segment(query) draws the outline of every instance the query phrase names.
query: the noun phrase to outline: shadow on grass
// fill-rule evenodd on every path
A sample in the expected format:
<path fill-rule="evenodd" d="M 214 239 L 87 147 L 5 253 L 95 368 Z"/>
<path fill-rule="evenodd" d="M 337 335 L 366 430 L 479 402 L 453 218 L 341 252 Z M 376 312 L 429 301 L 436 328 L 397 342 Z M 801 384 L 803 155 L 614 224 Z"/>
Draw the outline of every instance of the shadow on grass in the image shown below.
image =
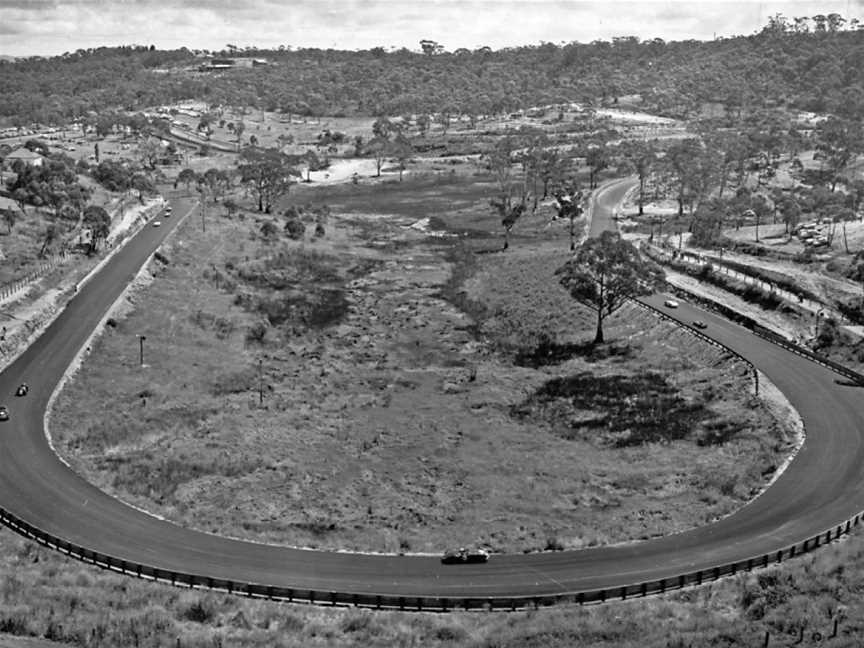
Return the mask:
<path fill-rule="evenodd" d="M 510 415 L 521 420 L 540 420 L 550 424 L 555 434 L 569 440 L 582 439 L 614 447 L 627 447 L 650 443 L 675 441 L 687 437 L 703 419 L 714 416 L 701 402 L 689 402 L 680 396 L 674 386 L 669 384 L 664 376 L 656 372 L 648 372 L 637 375 L 598 376 L 588 371 L 575 375 L 549 380 L 523 402 L 511 408 Z M 725 430 L 719 431 L 722 438 L 728 438 Z"/>
<path fill-rule="evenodd" d="M 574 343 L 558 343 L 545 334 L 541 334 L 535 347 L 522 349 L 515 354 L 514 363 L 519 366 L 534 368 L 560 364 L 574 357 L 580 357 L 590 362 L 594 362 L 616 356 L 623 359 L 632 358 L 634 354 L 634 350 L 629 343 L 614 342 L 603 344 L 596 344 L 591 341 L 582 341 Z"/>

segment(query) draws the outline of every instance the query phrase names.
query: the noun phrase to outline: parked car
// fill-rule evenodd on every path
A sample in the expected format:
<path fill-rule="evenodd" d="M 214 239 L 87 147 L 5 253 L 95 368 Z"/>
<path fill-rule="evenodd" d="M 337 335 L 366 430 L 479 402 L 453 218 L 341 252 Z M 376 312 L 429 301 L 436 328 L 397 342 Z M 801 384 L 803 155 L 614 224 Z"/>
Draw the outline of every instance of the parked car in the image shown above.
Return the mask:
<path fill-rule="evenodd" d="M 679 302 L 673 299 L 668 299 L 664 301 L 664 306 L 668 307 L 669 308 L 676 308 L 679 306 Z"/>
<path fill-rule="evenodd" d="M 693 322 L 693 326 L 699 329 L 703 329 L 707 328 L 707 324 L 703 321 L 699 320 L 697 320 Z"/>
<path fill-rule="evenodd" d="M 152 226 L 155 227 L 160 227 L 161 225 L 161 221 L 157 220 L 154 220 Z"/>
<path fill-rule="evenodd" d="M 17 389 L 15 395 L 19 397 L 21 397 L 26 396 L 29 390 L 29 385 L 28 387 L 27 383 L 22 383 Z"/>
<path fill-rule="evenodd" d="M 442 557 L 442 563 L 447 564 L 478 563 L 484 563 L 488 561 L 489 557 L 489 553 L 483 549 L 477 548 L 470 548 L 460 547 L 462 548 L 447 550 Z"/>
<path fill-rule="evenodd" d="M 9 419 L 9 414 L 7 408 L 4 406 L 0 406 L 0 421 L 8 421 Z"/>

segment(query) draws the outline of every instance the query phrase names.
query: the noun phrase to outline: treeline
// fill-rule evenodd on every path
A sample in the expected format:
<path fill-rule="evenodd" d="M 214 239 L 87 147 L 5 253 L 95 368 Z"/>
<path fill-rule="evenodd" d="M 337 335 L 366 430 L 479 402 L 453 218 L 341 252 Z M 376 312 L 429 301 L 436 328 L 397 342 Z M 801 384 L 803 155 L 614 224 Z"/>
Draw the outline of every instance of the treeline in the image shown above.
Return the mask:
<path fill-rule="evenodd" d="M 180 100 L 201 100 L 210 104 L 248 106 L 302 115 L 400 115 L 406 113 L 490 114 L 567 101 L 614 104 L 620 96 L 641 95 L 644 108 L 670 116 L 690 118 L 709 103 L 733 117 L 758 108 L 782 106 L 859 118 L 864 110 L 864 43 L 858 23 L 832 14 L 788 20 L 776 15 L 759 34 L 705 41 L 666 42 L 625 36 L 608 41 L 516 47 L 494 51 L 487 47 L 449 52 L 433 41 L 424 41 L 423 52 L 377 48 L 361 51 L 302 49 L 247 50 L 239 54 L 267 58 L 273 65 L 219 73 L 217 84 L 210 73 L 190 72 L 201 60 L 190 50 L 159 51 L 146 47 L 98 48 L 51 58 L 34 57 L 0 65 L 0 116 L 13 123 L 56 123 L 107 109 L 134 110 Z M 216 54 L 236 55 L 233 49 Z"/>

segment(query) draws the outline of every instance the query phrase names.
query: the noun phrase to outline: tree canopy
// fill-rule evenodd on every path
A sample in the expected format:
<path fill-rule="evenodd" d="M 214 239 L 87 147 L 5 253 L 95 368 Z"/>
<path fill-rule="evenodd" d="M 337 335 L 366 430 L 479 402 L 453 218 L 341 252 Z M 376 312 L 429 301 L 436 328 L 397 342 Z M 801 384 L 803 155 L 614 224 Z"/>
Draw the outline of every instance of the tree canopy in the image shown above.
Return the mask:
<path fill-rule="evenodd" d="M 664 271 L 653 262 L 643 258 L 635 247 L 616 232 L 604 231 L 599 237 L 589 239 L 580 246 L 575 256 L 558 269 L 555 274 L 574 299 L 594 310 L 597 317 L 595 344 L 604 342 L 603 320 L 620 308 L 627 300 L 653 293 L 662 288 L 665 282 Z"/>

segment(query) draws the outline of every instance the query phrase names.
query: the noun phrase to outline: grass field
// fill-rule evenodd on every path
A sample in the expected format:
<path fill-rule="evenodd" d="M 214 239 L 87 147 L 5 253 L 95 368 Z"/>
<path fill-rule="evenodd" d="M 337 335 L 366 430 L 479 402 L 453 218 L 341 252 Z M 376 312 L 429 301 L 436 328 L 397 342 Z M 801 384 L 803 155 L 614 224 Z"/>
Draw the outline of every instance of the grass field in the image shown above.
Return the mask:
<path fill-rule="evenodd" d="M 484 185 L 457 181 L 410 189 L 396 184 L 361 189 L 355 198 L 343 189 L 311 191 L 295 199 L 335 207 L 324 237 L 300 242 L 262 238 L 261 223 L 272 217 L 212 218 L 205 235 L 190 220 L 151 268 L 152 278 L 95 344 L 88 361 L 58 399 L 53 432 L 60 450 L 78 471 L 120 498 L 192 527 L 228 535 L 296 545 L 392 552 L 437 552 L 452 544 L 483 543 L 495 551 L 529 551 L 630 541 L 695 526 L 733 511 L 760 489 L 791 447 L 792 430 L 777 422 L 762 402 L 752 398 L 744 368 L 644 312 L 626 312 L 608 324 L 613 343 L 600 352 L 578 346 L 593 329 L 591 315 L 570 300 L 551 275 L 567 255 L 564 231 L 547 228 L 539 215 L 520 223 L 523 234 L 507 254 L 493 253 L 500 241 L 481 237 L 487 207 Z M 421 218 L 436 217 L 441 227 L 473 232 L 469 237 L 431 236 L 409 225 Z M 649 376 L 651 388 L 613 418 L 607 414 L 610 398 L 644 388 L 641 376 Z M 590 376 L 608 388 L 584 397 L 553 385 Z M 577 349 L 556 363 L 527 361 L 542 343 Z M 146 335 L 146 369 L 138 368 L 138 334 Z M 90 415 L 97 403 L 112 403 L 97 420 Z M 689 426 L 671 425 L 685 411 Z M 649 423 L 652 434 L 642 437 L 638 430 Z"/>

